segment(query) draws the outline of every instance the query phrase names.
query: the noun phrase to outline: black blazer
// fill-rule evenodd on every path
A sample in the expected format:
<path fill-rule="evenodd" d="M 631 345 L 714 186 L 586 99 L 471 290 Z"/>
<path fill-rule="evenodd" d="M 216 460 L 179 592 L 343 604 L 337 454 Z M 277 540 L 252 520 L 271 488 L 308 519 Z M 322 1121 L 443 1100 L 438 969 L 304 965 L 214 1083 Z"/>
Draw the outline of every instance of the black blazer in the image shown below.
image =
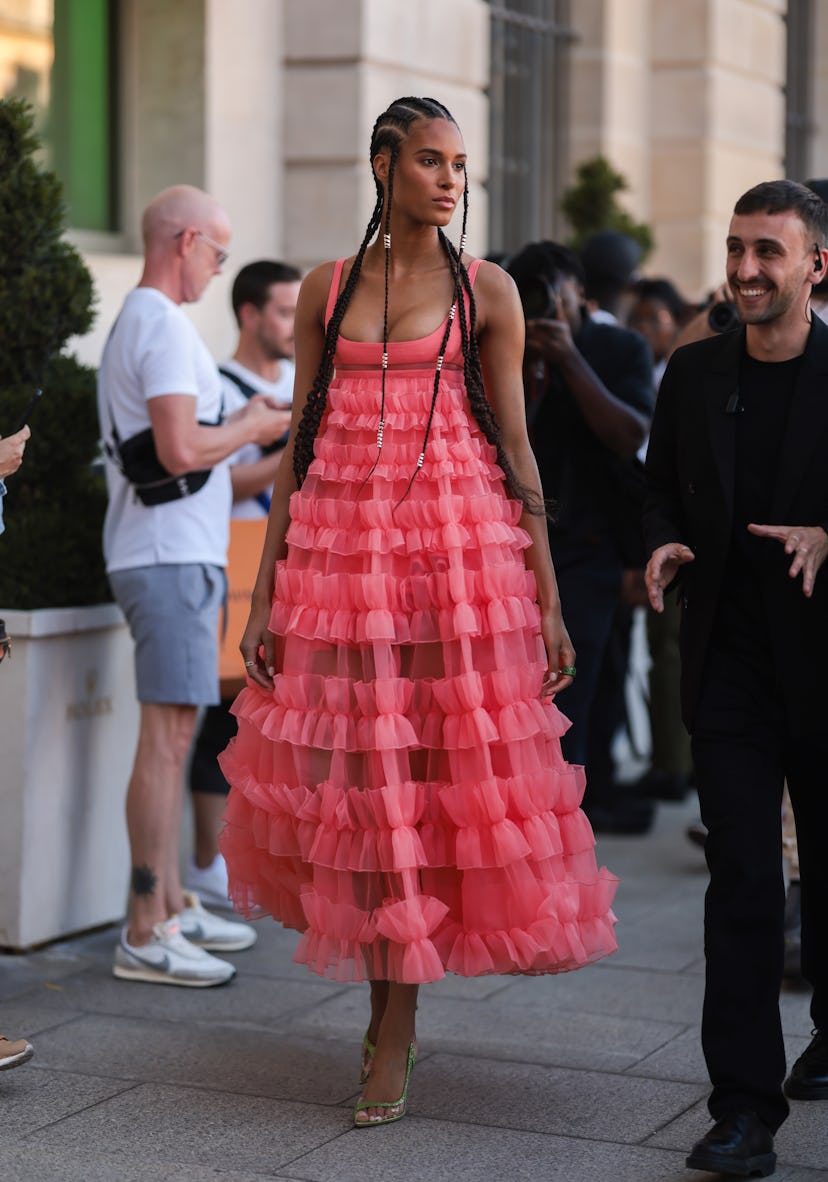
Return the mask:
<path fill-rule="evenodd" d="M 745 338 L 744 329 L 685 346 L 673 355 L 664 374 L 657 401 L 646 465 L 647 481 L 644 528 L 648 554 L 669 541 L 682 541 L 694 551 L 695 560 L 680 569 L 679 590 L 681 609 L 682 707 L 685 724 L 692 731 L 710 641 L 731 544 L 734 485 L 735 416 L 732 412 Z M 791 560 L 777 540 L 768 539 L 768 567 L 761 573 L 763 594 L 769 617 L 769 675 L 777 677 L 792 729 L 802 734 L 828 728 L 828 568 L 819 572 L 811 600 L 803 595 L 801 576 L 792 581 L 787 573 Z M 767 474 L 774 487 L 769 524 L 828 526 L 828 328 L 815 316 L 799 371 L 777 471 Z"/>

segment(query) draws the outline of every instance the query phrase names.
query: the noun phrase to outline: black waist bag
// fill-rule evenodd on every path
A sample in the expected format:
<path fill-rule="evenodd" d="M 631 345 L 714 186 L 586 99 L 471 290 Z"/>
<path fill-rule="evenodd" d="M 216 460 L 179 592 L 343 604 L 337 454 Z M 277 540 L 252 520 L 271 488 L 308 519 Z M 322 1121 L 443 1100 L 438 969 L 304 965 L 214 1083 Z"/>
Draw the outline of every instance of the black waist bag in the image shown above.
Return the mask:
<path fill-rule="evenodd" d="M 153 506 L 189 496 L 197 492 L 205 485 L 211 474 L 212 469 L 194 471 L 175 476 L 168 472 L 159 461 L 151 427 L 122 442 L 113 426 L 113 445 L 106 444 L 107 452 L 126 478 L 133 486 L 138 497 L 144 505 Z"/>

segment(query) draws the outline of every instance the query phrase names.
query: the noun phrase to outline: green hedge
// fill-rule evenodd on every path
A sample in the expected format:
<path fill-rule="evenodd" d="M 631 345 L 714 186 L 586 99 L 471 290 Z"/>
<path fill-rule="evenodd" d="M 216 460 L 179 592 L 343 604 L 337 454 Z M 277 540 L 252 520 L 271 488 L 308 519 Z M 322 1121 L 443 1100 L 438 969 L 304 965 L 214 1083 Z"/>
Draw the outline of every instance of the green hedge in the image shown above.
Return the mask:
<path fill-rule="evenodd" d="M 0 542 L 0 607 L 19 609 L 88 605 L 110 600 L 101 551 L 101 532 L 107 497 L 101 467 L 97 463 L 99 434 L 95 402 L 95 371 L 60 353 L 70 336 L 84 334 L 92 324 L 94 296 L 91 275 L 77 251 L 61 238 L 66 220 L 60 185 L 53 174 L 38 168 L 33 158 L 37 143 L 28 106 L 19 100 L 0 100 L 0 257 L 4 262 L 0 274 L 0 434 L 10 433 L 35 387 L 42 387 L 43 395 L 31 421 L 32 434 L 21 469 L 8 480 L 4 509 L 6 531 Z"/>

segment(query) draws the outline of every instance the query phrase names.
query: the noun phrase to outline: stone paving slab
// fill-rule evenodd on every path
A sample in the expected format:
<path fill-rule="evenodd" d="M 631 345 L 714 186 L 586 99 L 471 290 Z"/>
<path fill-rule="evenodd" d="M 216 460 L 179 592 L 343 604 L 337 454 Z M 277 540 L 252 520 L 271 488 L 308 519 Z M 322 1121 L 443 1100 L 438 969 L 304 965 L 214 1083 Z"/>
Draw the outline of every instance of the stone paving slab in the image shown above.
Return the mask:
<path fill-rule="evenodd" d="M 274 1177 L 272 1173 L 252 1173 L 233 1167 L 227 1170 L 214 1168 L 203 1164 L 188 1166 L 178 1162 L 167 1163 L 130 1158 L 119 1152 L 106 1152 L 96 1147 L 92 1153 L 89 1147 L 75 1151 L 45 1149 L 30 1142 L 21 1143 L 0 1135 L 0 1158 L 3 1164 L 3 1177 L 11 1182 L 259 1182 Z M 291 1182 L 286 1175 L 280 1175 L 282 1182 Z"/>
<path fill-rule="evenodd" d="M 297 1100 L 325 1106 L 345 1102 L 358 1091 L 359 1040 L 311 1039 L 286 1028 L 278 1030 L 243 1029 L 220 1022 L 198 1027 L 180 1022 L 88 1015 L 70 1025 L 51 1030 L 38 1038 L 36 1052 L 40 1066 L 134 1082 L 167 1082 L 236 1094 Z"/>
<path fill-rule="evenodd" d="M 660 905 L 633 921 L 625 916 L 623 899 L 616 903 L 615 909 L 621 916 L 616 931 L 619 948 L 612 958 L 613 967 L 635 967 L 666 972 L 684 972 L 699 962 L 699 947 L 702 930 L 702 909 L 697 900 L 686 899 Z"/>
<path fill-rule="evenodd" d="M 313 1151 L 292 1164 L 291 1173 L 307 1182 L 414 1182 L 424 1179 L 434 1182 L 524 1182 L 528 1179 L 551 1182 L 689 1182 L 682 1154 L 661 1149 L 613 1144 L 474 1126 L 466 1126 L 409 1116 L 402 1123 L 372 1130 L 355 1130 L 337 1141 Z"/>
<path fill-rule="evenodd" d="M 628 1069 L 628 1074 L 690 1082 L 707 1080 L 706 1068 L 700 1042 L 699 1026 L 695 1026 L 678 1036 L 668 1044 Z M 810 1038 L 786 1035 L 785 1040 L 787 1063 L 792 1064 L 809 1043 Z"/>
<path fill-rule="evenodd" d="M 435 997 L 425 988 L 420 995 L 418 1025 L 423 1049 L 470 1053 L 497 1059 L 620 1072 L 638 1062 L 682 1032 L 683 1025 L 572 1011 L 554 1013 L 539 994 L 535 1000 L 524 1000 L 518 1008 L 510 1004 L 508 989 L 482 1005 Z M 297 1019 L 294 1027 L 308 1034 L 323 1032 L 346 1035 L 359 1042 L 365 1027 L 368 1012 L 365 994 L 348 990 Z"/>
<path fill-rule="evenodd" d="M 58 1011 L 65 1008 L 72 1011 L 154 1019 L 160 1015 L 169 1021 L 213 1023 L 217 1021 L 235 1022 L 272 1029 L 281 1024 L 294 1012 L 335 996 L 344 988 L 317 981 L 305 971 L 304 980 L 275 980 L 247 972 L 241 962 L 244 953 L 232 960 L 240 967 L 237 977 L 226 985 L 207 989 L 194 989 L 119 980 L 111 974 L 111 957 L 75 976 L 63 980 L 48 990 L 39 989 L 15 998 L 18 1009 L 30 1001 Z M 3 1003 L 2 1014 L 8 1011 Z"/>
<path fill-rule="evenodd" d="M 570 1010 L 694 1025 L 700 1023 L 703 994 L 703 981 L 694 975 L 663 972 L 621 965 L 611 957 L 592 968 L 551 977 L 517 979 L 510 987 L 508 1003 L 518 1011 L 526 1001 L 531 1003 L 540 1000 L 549 1007 L 550 1012 Z"/>
<path fill-rule="evenodd" d="M 44 1069 L 31 1060 L 25 1069 L 18 1068 L 11 1072 L 0 1073 L 0 1123 L 5 1136 L 21 1137 L 97 1104 L 134 1086 L 131 1082 L 69 1072 L 57 1072 Z M 0 1174 L 5 1173 L 0 1164 Z"/>
<path fill-rule="evenodd" d="M 94 958 L 80 952 L 71 944 L 63 944 L 24 955 L 0 954 L 0 1004 L 5 1011 L 5 1001 L 38 986 L 48 983 L 60 982 L 87 969 L 94 962 Z"/>
<path fill-rule="evenodd" d="M 82 1016 L 81 1011 L 65 1007 L 59 1002 L 56 1003 L 51 993 L 40 988 L 29 993 L 0 1001 L 0 1030 L 10 1038 L 24 1037 L 34 1039 L 41 1032 L 73 1021 Z"/>
<path fill-rule="evenodd" d="M 229 1171 L 272 1174 L 313 1150 L 342 1139 L 351 1132 L 349 1116 L 341 1109 L 282 1102 L 256 1096 L 240 1095 L 153 1084 L 143 1084 L 33 1135 L 28 1140 L 38 1148 L 76 1153 L 92 1146 L 108 1146 L 116 1129 L 119 1150 L 128 1158 L 158 1163 L 167 1168 L 172 1161 L 192 1168 L 200 1164 Z"/>
<path fill-rule="evenodd" d="M 774 1178 L 780 1180 L 780 1182 L 824 1182 L 828 1175 L 828 1170 L 817 1170 L 801 1169 L 794 1167 L 789 1171 L 782 1167 L 778 1167 Z"/>
<path fill-rule="evenodd" d="M 412 1077 L 412 1113 L 439 1120 L 630 1144 L 641 1142 L 696 1104 L 706 1092 L 706 1086 L 640 1079 L 633 1082 L 629 1077 L 595 1072 L 566 1070 L 437 1053 L 417 1067 Z"/>

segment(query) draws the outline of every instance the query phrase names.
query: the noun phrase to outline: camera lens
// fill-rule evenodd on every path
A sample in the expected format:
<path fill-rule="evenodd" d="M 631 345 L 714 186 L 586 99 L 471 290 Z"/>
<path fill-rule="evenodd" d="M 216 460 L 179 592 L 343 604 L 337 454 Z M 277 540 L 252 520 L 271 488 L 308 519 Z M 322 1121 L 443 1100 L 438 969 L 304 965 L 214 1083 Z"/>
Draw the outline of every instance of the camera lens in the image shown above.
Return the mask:
<path fill-rule="evenodd" d="M 518 287 L 519 295 L 526 320 L 555 318 L 555 291 L 543 276 L 533 276 L 521 282 Z"/>
<path fill-rule="evenodd" d="M 711 330 L 717 333 L 726 333 L 737 329 L 741 324 L 736 307 L 731 301 L 720 301 L 711 305 L 708 314 L 708 323 Z"/>

